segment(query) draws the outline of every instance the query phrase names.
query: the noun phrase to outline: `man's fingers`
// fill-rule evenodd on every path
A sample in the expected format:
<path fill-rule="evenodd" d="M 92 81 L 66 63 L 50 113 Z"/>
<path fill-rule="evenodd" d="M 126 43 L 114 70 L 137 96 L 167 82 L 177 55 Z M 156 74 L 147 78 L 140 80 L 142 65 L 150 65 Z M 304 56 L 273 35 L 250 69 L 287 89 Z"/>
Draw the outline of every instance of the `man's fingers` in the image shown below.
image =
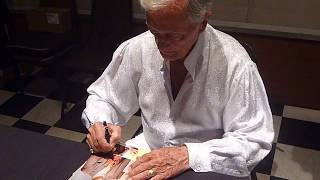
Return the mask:
<path fill-rule="evenodd" d="M 98 151 L 104 152 L 108 152 L 112 150 L 113 148 L 109 143 L 108 145 L 105 135 L 105 128 L 101 122 L 98 122 L 93 125 L 91 130 L 89 130 L 89 133 L 94 135 L 93 142 L 94 145 Z"/>
<path fill-rule="evenodd" d="M 153 177 L 149 180 L 158 180 L 167 179 L 165 178 L 160 175 L 157 175 Z"/>
<path fill-rule="evenodd" d="M 97 147 L 98 145 L 98 143 L 96 139 L 95 126 L 94 125 L 88 129 L 89 133 L 90 134 L 93 145 Z"/>
<path fill-rule="evenodd" d="M 88 141 L 88 146 L 89 144 L 93 150 L 94 148 L 95 152 L 109 152 L 113 150 L 116 144 L 120 142 L 121 136 L 121 127 L 116 125 L 108 124 L 108 129 L 110 133 L 111 137 L 110 138 L 110 142 L 109 144 L 105 136 L 106 135 L 106 131 L 105 127 L 102 122 L 96 122 L 87 130 L 89 130 L 88 137 L 90 137 Z"/>
<path fill-rule="evenodd" d="M 110 137 L 109 142 L 112 147 L 112 149 L 120 142 L 121 138 L 121 127 L 116 125 L 108 124 L 107 129 L 110 135 Z"/>
<path fill-rule="evenodd" d="M 148 176 L 148 171 L 143 171 L 145 172 L 142 172 L 138 174 L 136 174 L 135 176 L 128 178 L 131 180 L 143 180 L 151 178 Z"/>
<path fill-rule="evenodd" d="M 143 157 L 143 156 L 130 165 L 128 173 L 129 178 L 130 177 L 134 177 L 144 172 L 144 171 L 148 171 L 154 168 L 154 164 L 151 160 L 151 158 L 152 157 L 148 156 Z"/>
<path fill-rule="evenodd" d="M 140 164 L 139 166 L 133 169 L 131 169 L 128 173 L 128 177 L 129 175 L 130 179 L 147 179 L 151 178 L 149 172 L 151 170 L 155 171 L 156 170 L 153 167 L 152 163 L 149 162 L 149 163 Z M 155 173 L 157 172 L 153 172 Z"/>
<path fill-rule="evenodd" d="M 94 145 L 92 141 L 92 139 L 90 135 L 91 134 L 87 134 L 86 144 L 87 143 L 89 147 L 90 148 L 94 150 L 94 152 L 98 152 L 98 150 Z"/>
<path fill-rule="evenodd" d="M 99 146 L 101 150 L 101 151 L 105 152 L 109 152 L 113 149 L 115 145 L 114 145 L 107 143 L 106 139 L 105 138 L 104 136 L 103 138 L 99 139 L 98 140 Z"/>
<path fill-rule="evenodd" d="M 117 136 L 111 135 L 110 140 L 110 145 L 114 147 L 116 147 L 114 146 L 120 142 L 120 140 L 119 136 Z"/>
<path fill-rule="evenodd" d="M 143 156 L 138 158 L 137 160 L 136 158 L 136 161 L 130 165 L 130 169 L 133 169 L 137 167 L 141 164 L 143 164 L 151 160 L 152 159 L 152 155 L 151 157 L 150 153 L 148 153 L 144 155 Z"/>
<path fill-rule="evenodd" d="M 136 176 L 136 175 L 141 173 L 150 169 L 152 169 L 152 167 L 150 163 L 143 163 L 145 164 L 140 164 L 139 166 L 135 168 L 131 168 L 131 169 L 128 174 L 128 175 L 132 177 Z"/>
<path fill-rule="evenodd" d="M 120 141 L 121 137 L 122 131 L 121 127 L 116 125 L 108 124 L 107 128 L 110 135 L 110 143 L 116 143 L 116 144 Z"/>
<path fill-rule="evenodd" d="M 160 171 L 158 168 L 158 170 L 155 175 L 155 176 L 150 179 L 152 180 L 156 180 L 169 179 L 169 178 L 174 176 L 178 174 L 180 174 L 180 172 L 179 172 L 174 173 L 176 172 L 172 169 L 176 169 L 174 167 L 173 168 L 167 169 L 163 171 L 164 170 Z"/>

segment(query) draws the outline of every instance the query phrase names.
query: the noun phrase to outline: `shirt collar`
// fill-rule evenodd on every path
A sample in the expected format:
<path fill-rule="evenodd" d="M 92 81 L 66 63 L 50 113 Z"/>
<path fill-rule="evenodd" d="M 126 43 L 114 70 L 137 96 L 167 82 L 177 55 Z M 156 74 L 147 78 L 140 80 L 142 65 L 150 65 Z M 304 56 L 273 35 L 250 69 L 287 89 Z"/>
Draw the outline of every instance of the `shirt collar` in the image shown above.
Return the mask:
<path fill-rule="evenodd" d="M 203 44 L 204 38 L 204 32 L 203 32 L 201 33 L 200 33 L 197 41 L 195 45 L 188 56 L 186 58 L 184 62 L 184 64 L 187 70 L 190 74 L 191 75 L 193 80 L 194 80 L 196 71 L 196 67 L 200 54 L 201 56 Z"/>

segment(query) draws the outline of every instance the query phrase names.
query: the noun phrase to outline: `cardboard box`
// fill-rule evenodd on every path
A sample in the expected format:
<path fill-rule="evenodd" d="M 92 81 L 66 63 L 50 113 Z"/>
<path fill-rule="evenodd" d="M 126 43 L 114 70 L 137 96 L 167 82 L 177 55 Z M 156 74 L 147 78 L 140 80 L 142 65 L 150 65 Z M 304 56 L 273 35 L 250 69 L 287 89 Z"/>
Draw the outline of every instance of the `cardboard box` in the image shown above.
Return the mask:
<path fill-rule="evenodd" d="M 71 29 L 72 22 L 71 21 L 71 14 L 70 9 L 58 8 L 37 8 L 39 9 L 35 9 L 27 11 L 27 19 L 29 32 L 30 31 L 50 32 L 57 33 L 64 33 L 70 31 Z"/>

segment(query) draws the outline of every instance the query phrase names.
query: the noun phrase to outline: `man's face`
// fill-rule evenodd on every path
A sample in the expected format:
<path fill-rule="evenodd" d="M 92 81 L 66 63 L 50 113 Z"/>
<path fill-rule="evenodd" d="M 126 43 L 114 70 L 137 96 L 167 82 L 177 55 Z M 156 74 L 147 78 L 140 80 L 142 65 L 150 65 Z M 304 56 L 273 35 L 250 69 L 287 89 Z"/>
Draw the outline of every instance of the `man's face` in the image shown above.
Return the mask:
<path fill-rule="evenodd" d="M 184 60 L 189 53 L 192 49 L 197 40 L 199 35 L 204 29 L 204 23 L 200 23 L 196 24 L 195 23 L 191 23 L 186 12 L 184 11 L 174 11 L 164 12 L 159 10 L 157 11 L 151 11 L 147 12 L 147 24 L 150 31 L 155 37 L 155 40 L 159 50 L 164 59 L 171 61 Z"/>

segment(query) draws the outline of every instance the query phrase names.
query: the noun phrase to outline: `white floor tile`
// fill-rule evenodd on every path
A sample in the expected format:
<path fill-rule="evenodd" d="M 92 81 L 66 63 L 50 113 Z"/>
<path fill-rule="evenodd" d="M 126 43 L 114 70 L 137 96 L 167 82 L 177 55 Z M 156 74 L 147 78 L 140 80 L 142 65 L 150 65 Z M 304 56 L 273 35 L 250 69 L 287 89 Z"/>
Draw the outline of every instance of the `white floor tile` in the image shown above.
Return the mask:
<path fill-rule="evenodd" d="M 0 90 L 0 105 L 4 103 L 14 95 L 16 94 L 13 92 L 2 90 Z"/>
<path fill-rule="evenodd" d="M 81 133 L 69 130 L 56 127 L 52 127 L 44 134 L 57 137 L 69 140 L 78 142 L 82 142 L 85 139 L 86 135 L 86 134 Z"/>
<path fill-rule="evenodd" d="M 277 116 L 273 115 L 273 120 L 274 130 L 275 134 L 273 142 L 274 142 L 276 143 L 278 139 L 279 132 L 280 130 L 282 118 L 281 116 Z"/>
<path fill-rule="evenodd" d="M 19 119 L 14 117 L 4 115 L 0 114 L 0 124 L 3 125 L 11 126 L 16 123 Z"/>
<path fill-rule="evenodd" d="M 52 126 L 60 119 L 61 115 L 61 102 L 59 101 L 48 99 L 44 99 L 36 106 L 30 111 L 21 119 L 23 119 L 38 123 L 47 125 Z"/>
<path fill-rule="evenodd" d="M 274 159 L 271 175 L 276 176 L 282 178 L 293 180 L 316 180 L 320 179 L 320 151 L 313 150 L 282 144 L 278 143 Z"/>
<path fill-rule="evenodd" d="M 139 127 L 140 127 L 141 123 L 141 118 L 138 116 L 134 116 L 128 121 L 127 125 L 122 128 L 122 138 L 120 143 L 123 144 L 125 144 L 126 141 L 132 138 L 132 137 Z"/>
<path fill-rule="evenodd" d="M 284 109 L 283 113 L 283 117 L 284 117 L 301 120 L 318 123 L 320 123 L 320 110 L 315 110 L 303 108 L 291 106 L 285 106 Z"/>
<path fill-rule="evenodd" d="M 270 176 L 265 174 L 257 173 L 256 172 L 257 178 L 257 180 L 270 180 Z"/>

